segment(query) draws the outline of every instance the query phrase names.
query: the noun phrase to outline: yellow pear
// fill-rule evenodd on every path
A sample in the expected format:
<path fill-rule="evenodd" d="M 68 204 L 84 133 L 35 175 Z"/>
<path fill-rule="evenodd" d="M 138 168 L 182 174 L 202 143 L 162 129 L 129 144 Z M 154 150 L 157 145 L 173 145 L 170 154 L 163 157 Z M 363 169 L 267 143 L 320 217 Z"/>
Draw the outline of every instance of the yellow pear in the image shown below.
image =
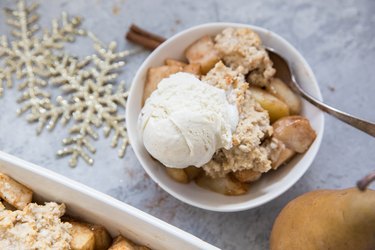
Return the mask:
<path fill-rule="evenodd" d="M 371 250 L 375 249 L 375 191 L 372 190 L 360 191 L 356 188 L 341 190 L 319 190 L 307 193 L 289 202 L 277 217 L 273 226 L 270 241 L 270 250 L 358 250 Z"/>

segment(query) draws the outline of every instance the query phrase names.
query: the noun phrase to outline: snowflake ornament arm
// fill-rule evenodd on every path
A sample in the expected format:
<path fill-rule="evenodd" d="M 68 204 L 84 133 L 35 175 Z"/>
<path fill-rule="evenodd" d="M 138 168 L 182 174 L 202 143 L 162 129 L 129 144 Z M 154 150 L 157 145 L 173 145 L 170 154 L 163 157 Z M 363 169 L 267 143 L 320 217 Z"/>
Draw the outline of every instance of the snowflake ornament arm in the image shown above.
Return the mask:
<path fill-rule="evenodd" d="M 115 116 L 108 112 L 103 113 L 103 118 L 105 122 L 104 133 L 107 138 L 113 130 L 114 134 L 111 143 L 111 147 L 117 147 L 119 140 L 122 140 L 120 148 L 118 152 L 119 157 L 123 157 L 128 143 L 129 143 L 127 133 L 125 121 L 125 114 L 119 116 Z M 120 81 L 120 85 L 117 90 L 110 100 L 112 102 L 125 108 L 126 106 L 126 100 L 128 96 L 128 92 L 124 92 L 124 87 L 125 83 Z"/>
<path fill-rule="evenodd" d="M 120 148 L 118 153 L 119 157 L 123 157 L 127 146 L 128 142 L 127 132 L 125 122 L 125 115 L 117 116 L 119 115 L 114 115 L 118 106 L 125 108 L 126 106 L 126 100 L 128 96 L 128 92 L 125 92 L 125 82 L 120 82 L 119 86 L 114 94 L 110 95 L 112 92 L 112 85 L 106 85 L 106 94 L 103 96 L 108 98 L 101 98 L 100 101 L 108 109 L 103 110 L 102 114 L 102 118 L 105 124 L 104 130 L 104 134 L 107 138 L 111 133 L 112 130 L 114 133 L 111 144 L 112 147 L 117 147 L 120 140 L 122 140 Z M 108 50 L 106 50 L 102 47 L 100 43 L 95 43 L 95 49 L 104 60 L 96 56 L 93 57 L 94 62 L 102 72 L 107 73 L 106 80 L 109 81 L 116 79 L 118 77 L 117 73 L 109 73 L 106 68 L 107 68 L 111 71 L 115 70 L 123 66 L 125 63 L 121 61 L 111 65 L 107 63 L 110 61 L 115 61 L 119 59 L 123 58 L 132 53 L 133 52 L 127 51 L 117 53 L 113 53 L 116 48 L 116 44 L 117 43 L 113 42 L 108 45 Z M 93 75 L 99 75 L 97 71 Z"/>

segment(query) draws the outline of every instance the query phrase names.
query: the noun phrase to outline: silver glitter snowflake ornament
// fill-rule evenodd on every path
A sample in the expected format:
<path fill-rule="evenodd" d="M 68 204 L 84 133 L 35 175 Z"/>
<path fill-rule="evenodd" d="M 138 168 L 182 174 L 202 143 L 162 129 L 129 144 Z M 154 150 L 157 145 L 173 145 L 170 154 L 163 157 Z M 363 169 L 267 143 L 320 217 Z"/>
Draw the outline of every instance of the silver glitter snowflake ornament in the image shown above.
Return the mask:
<path fill-rule="evenodd" d="M 118 156 L 123 157 L 128 142 L 124 114 L 119 114 L 120 109 L 125 110 L 127 93 L 124 89 L 124 84 L 120 83 L 116 90 L 112 89 L 118 77 L 116 71 L 125 64 L 121 59 L 128 55 L 130 51 L 116 52 L 116 45 L 113 41 L 106 47 L 93 35 L 89 33 L 94 42 L 95 54 L 82 60 L 78 59 L 67 54 L 64 50 L 64 44 L 75 40 L 76 36 L 87 35 L 84 30 L 79 29 L 81 19 L 77 17 L 69 18 L 64 12 L 60 21 L 54 20 L 50 31 L 46 30 L 39 36 L 37 23 L 39 16 L 35 14 L 36 4 L 26 6 L 24 0 L 20 0 L 14 10 L 6 9 L 7 22 L 12 28 L 13 41 L 9 42 L 5 36 L 0 36 L 0 80 L 0 96 L 5 91 L 3 86 L 12 87 L 14 75 L 19 81 L 18 89 L 23 93 L 18 100 L 22 107 L 16 112 L 20 114 L 27 113 L 27 121 L 32 122 L 38 122 L 37 132 L 41 133 L 44 127 L 51 131 L 59 121 L 64 125 L 73 123 L 69 130 L 70 136 L 62 141 L 66 147 L 56 153 L 60 156 L 71 155 L 70 166 L 76 166 L 78 158 L 83 158 L 89 165 L 93 164 L 93 160 L 90 155 L 97 151 L 91 142 L 99 137 L 96 128 L 103 128 L 105 137 L 113 133 L 112 147 L 116 147 L 121 142 Z M 61 90 L 62 94 L 52 101 L 46 85 L 54 86 Z"/>
<path fill-rule="evenodd" d="M 76 166 L 78 157 L 82 157 L 89 165 L 93 164 L 93 160 L 88 154 L 95 153 L 96 149 L 92 144 L 91 140 L 97 140 L 99 136 L 95 129 L 97 127 L 103 127 L 105 136 L 108 136 L 113 131 L 112 147 L 116 147 L 119 141 L 122 140 L 119 152 L 121 158 L 124 154 L 128 142 L 126 128 L 124 120 L 124 114 L 120 115 L 117 113 L 120 107 L 125 108 L 128 93 L 124 91 L 124 83 L 121 83 L 115 92 L 113 89 L 113 85 L 118 76 L 116 70 L 122 67 L 124 63 L 121 59 L 128 55 L 130 51 L 115 52 L 117 43 L 113 42 L 106 47 L 95 41 L 94 47 L 97 54 L 80 61 L 69 56 L 65 56 L 61 59 L 56 61 L 52 70 L 51 83 L 60 87 L 64 94 L 56 98 L 56 105 L 50 107 L 43 112 L 29 116 L 29 122 L 39 122 L 38 131 L 40 132 L 46 126 L 50 131 L 54 128 L 59 119 L 64 125 L 72 119 L 76 122 L 70 129 L 70 137 L 64 139 L 63 142 L 66 147 L 58 152 L 58 156 L 71 155 L 70 166 Z"/>

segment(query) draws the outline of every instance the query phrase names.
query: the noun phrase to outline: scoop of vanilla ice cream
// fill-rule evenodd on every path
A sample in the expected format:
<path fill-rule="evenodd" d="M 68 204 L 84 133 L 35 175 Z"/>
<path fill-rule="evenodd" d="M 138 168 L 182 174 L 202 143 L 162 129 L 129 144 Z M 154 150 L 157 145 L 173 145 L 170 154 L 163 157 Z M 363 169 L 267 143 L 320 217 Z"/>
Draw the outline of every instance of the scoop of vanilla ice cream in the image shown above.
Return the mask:
<path fill-rule="evenodd" d="M 238 112 L 236 106 L 229 104 L 224 91 L 201 81 L 193 75 L 188 73 L 176 73 L 167 78 L 163 79 L 158 85 L 158 87 L 147 100 L 141 112 L 139 121 L 140 129 L 144 145 L 149 153 L 167 167 L 180 168 L 184 168 L 190 166 L 200 167 L 211 160 L 214 153 L 220 148 L 224 148 L 228 149 L 232 147 L 232 133 L 236 128 L 238 121 Z"/>

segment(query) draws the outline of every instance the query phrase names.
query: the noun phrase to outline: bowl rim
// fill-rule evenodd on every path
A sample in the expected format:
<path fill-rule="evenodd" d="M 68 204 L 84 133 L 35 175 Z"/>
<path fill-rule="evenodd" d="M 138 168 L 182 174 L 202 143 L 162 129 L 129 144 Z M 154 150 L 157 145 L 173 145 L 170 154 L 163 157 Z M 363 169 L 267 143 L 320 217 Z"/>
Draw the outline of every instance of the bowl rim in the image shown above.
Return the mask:
<path fill-rule="evenodd" d="M 200 203 L 187 198 L 170 188 L 159 180 L 152 172 L 149 168 L 150 168 L 138 150 L 132 147 L 135 154 L 142 167 L 155 183 L 168 193 L 179 200 L 190 205 L 210 211 L 223 212 L 234 212 L 248 210 L 260 206 L 273 200 L 280 196 L 297 183 L 310 167 L 320 148 L 324 132 L 324 125 L 325 121 L 323 112 L 319 111 L 317 130 L 319 132 L 314 142 L 315 146 L 314 150 L 309 152 L 310 157 L 304 165 L 304 168 L 298 173 L 294 175 L 294 178 L 280 189 L 271 193 L 264 199 L 250 203 L 246 202 L 239 204 L 232 204 L 224 206 L 213 206 Z M 149 62 L 165 47 L 169 46 L 179 37 L 186 34 L 200 29 L 211 28 L 245 27 L 250 28 L 257 32 L 259 31 L 265 34 L 270 34 L 278 40 L 285 44 L 290 52 L 297 55 L 303 64 L 316 90 L 315 97 L 321 101 L 323 100 L 321 92 L 315 76 L 310 66 L 300 52 L 289 42 L 284 38 L 272 31 L 258 26 L 246 24 L 226 22 L 212 22 L 203 24 L 196 25 L 175 34 L 164 42 L 151 53 L 144 61 L 138 69 L 133 79 L 129 92 L 126 110 L 130 110 L 134 92 L 135 85 L 144 70 L 144 68 L 149 67 Z M 137 135 L 128 131 L 128 133 L 130 144 L 135 141 Z M 130 117 L 129 112 L 126 112 L 126 122 L 127 128 L 132 127 L 130 124 Z"/>

